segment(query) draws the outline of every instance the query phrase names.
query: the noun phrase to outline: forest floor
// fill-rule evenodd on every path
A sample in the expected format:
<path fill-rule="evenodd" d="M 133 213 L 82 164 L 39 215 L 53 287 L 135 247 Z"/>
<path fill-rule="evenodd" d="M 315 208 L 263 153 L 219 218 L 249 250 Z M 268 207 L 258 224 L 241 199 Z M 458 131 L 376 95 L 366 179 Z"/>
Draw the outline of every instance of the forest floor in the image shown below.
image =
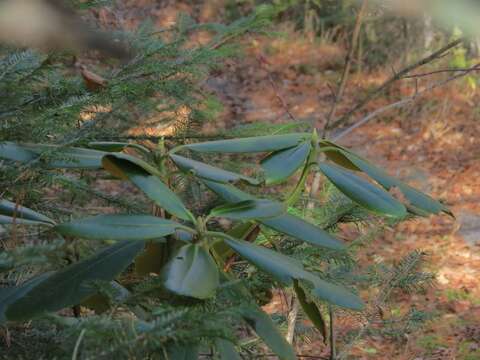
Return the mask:
<path fill-rule="evenodd" d="M 360 261 L 366 264 L 378 261 L 394 262 L 416 248 L 428 253 L 427 267 L 436 274 L 436 285 L 423 294 L 398 294 L 388 308 L 382 310 L 386 317 L 407 313 L 413 307 L 431 314 L 431 318 L 422 328 L 394 339 L 380 331 L 368 333 L 351 351 L 353 359 L 392 359 L 407 360 L 462 359 L 469 360 L 480 359 L 480 181 L 480 152 L 476 138 L 480 132 L 480 113 L 477 106 L 480 94 L 461 79 L 424 95 L 408 106 L 387 112 L 341 139 L 341 144 L 352 148 L 407 182 L 441 200 L 451 208 L 457 219 L 452 219 L 444 215 L 414 220 L 402 224 L 374 239 L 370 247 L 360 254 Z M 205 126 L 205 131 L 261 121 L 282 122 L 300 121 L 311 123 L 321 130 L 333 102 L 332 89 L 336 88 L 346 51 L 334 44 L 319 40 L 310 41 L 287 26 L 280 29 L 283 36 L 269 37 L 252 35 L 243 40 L 244 55 L 228 62 L 224 69 L 213 74 L 205 83 L 206 88 L 216 93 L 224 105 L 223 115 L 217 120 Z M 162 2 L 133 0 L 124 2 L 123 8 L 114 13 L 106 11 L 98 13 L 100 20 L 106 23 L 120 21 L 124 27 L 134 27 L 144 18 L 151 16 L 160 28 L 172 26 L 179 11 L 193 12 L 200 21 L 215 19 L 215 2 L 195 9 L 177 2 Z M 345 95 L 337 110 L 337 115 L 341 115 L 391 76 L 391 69 L 382 71 L 351 73 L 348 79 Z M 353 123 L 374 110 L 410 95 L 446 75 L 436 75 L 418 80 L 399 80 L 384 94 L 353 116 Z M 296 345 L 300 353 L 316 356 L 326 355 L 326 350 L 320 335 L 307 343 L 299 341 Z M 349 321 L 339 318 L 338 338 L 349 330 Z M 280 306 L 275 311 L 287 311 Z"/>

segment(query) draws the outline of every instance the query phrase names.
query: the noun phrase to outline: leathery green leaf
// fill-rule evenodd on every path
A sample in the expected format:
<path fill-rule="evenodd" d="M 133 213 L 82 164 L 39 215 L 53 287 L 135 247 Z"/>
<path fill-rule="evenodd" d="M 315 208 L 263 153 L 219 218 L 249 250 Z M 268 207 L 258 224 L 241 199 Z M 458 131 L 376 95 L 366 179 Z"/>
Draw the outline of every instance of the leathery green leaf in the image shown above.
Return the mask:
<path fill-rule="evenodd" d="M 135 165 L 139 168 L 146 172 L 156 176 L 161 177 L 161 174 L 159 170 L 142 159 L 135 156 L 129 154 L 121 153 L 109 154 L 105 153 L 105 155 L 111 155 L 114 159 L 123 160 L 126 162 L 129 162 Z M 108 159 L 112 159 L 105 156 L 102 159 L 102 167 L 113 175 L 122 179 L 128 179 L 124 172 L 118 169 L 114 166 L 110 166 L 112 162 L 103 160 Z"/>
<path fill-rule="evenodd" d="M 269 219 L 261 219 L 260 222 L 264 225 L 272 229 L 290 236 L 297 239 L 308 243 L 315 246 L 329 248 L 335 250 L 344 250 L 346 247 L 344 243 L 334 237 L 324 230 L 304 220 L 299 217 L 287 214 Z"/>
<path fill-rule="evenodd" d="M 53 273 L 51 272 L 46 273 L 28 280 L 19 286 L 7 288 L 0 288 L 0 325 L 7 321 L 6 315 L 5 313 L 9 305 L 13 303 L 17 300 L 23 297 L 31 290 L 40 283 Z"/>
<path fill-rule="evenodd" d="M 102 161 L 104 168 L 114 175 L 116 175 L 122 178 L 127 178 L 148 196 L 151 200 L 171 214 L 181 219 L 188 221 L 195 221 L 194 217 L 176 194 L 165 185 L 157 176 L 150 173 L 143 167 L 133 162 L 129 159 L 123 158 L 112 154 L 104 157 Z"/>
<path fill-rule="evenodd" d="M 277 328 L 272 321 L 269 315 L 264 312 L 255 302 L 243 305 L 238 309 L 239 313 L 245 321 L 280 359 L 288 360 L 295 359 L 295 353 L 292 347 L 279 332 Z M 235 301 L 239 298 L 251 298 L 252 296 L 243 283 L 235 282 L 233 278 L 222 271 L 221 274 L 222 283 L 226 282 L 231 284 L 225 294 L 227 298 Z"/>
<path fill-rule="evenodd" d="M 227 340 L 219 338 L 215 340 L 215 344 L 216 352 L 218 353 L 219 357 L 220 360 L 241 360 L 240 356 L 236 350 L 234 344 L 228 340 Z"/>
<path fill-rule="evenodd" d="M 319 166 L 322 173 L 342 192 L 348 197 L 362 206 L 376 213 L 399 218 L 405 217 L 407 213 L 405 206 L 398 201 L 386 191 L 374 185 L 350 171 L 344 169 L 337 166 L 331 165 L 324 163 L 320 163 Z"/>
<path fill-rule="evenodd" d="M 132 262 L 134 258 L 143 248 L 144 244 L 140 241 L 125 241 L 119 242 L 100 251 L 91 257 L 69 266 L 49 276 L 37 284 L 23 296 L 19 298 L 8 306 L 6 316 L 8 320 L 27 320 L 44 313 L 57 311 L 80 303 L 98 291 L 95 287 L 89 286 L 89 282 L 97 280 L 111 281 Z"/>
<path fill-rule="evenodd" d="M 252 327 L 257 334 L 278 357 L 282 360 L 296 360 L 295 350 L 292 347 L 279 332 L 269 315 L 265 313 L 262 309 L 256 306 L 244 306 L 239 310 L 243 318 L 250 327 Z"/>
<path fill-rule="evenodd" d="M 62 157 L 59 159 L 53 159 L 47 163 L 49 168 L 77 168 L 96 169 L 101 168 L 101 159 L 107 153 L 91 149 L 77 148 L 58 148 L 57 154 Z"/>
<path fill-rule="evenodd" d="M 235 203 L 247 200 L 255 200 L 254 196 L 243 191 L 230 184 L 226 184 L 213 181 L 205 180 L 207 179 L 202 179 L 203 183 L 212 191 L 224 200 L 229 203 Z"/>
<path fill-rule="evenodd" d="M 12 161 L 16 161 L 24 163 L 34 160 L 37 156 L 35 153 L 24 146 L 11 142 L 0 142 L 0 158 Z"/>
<path fill-rule="evenodd" d="M 222 183 L 230 183 L 240 181 L 245 181 L 253 185 L 258 185 L 259 182 L 257 180 L 250 177 L 228 171 L 219 168 L 197 161 L 193 160 L 177 155 L 171 154 L 170 157 L 177 166 L 182 170 L 190 173 L 197 177 L 214 181 Z"/>
<path fill-rule="evenodd" d="M 101 168 L 101 159 L 107 153 L 97 150 L 71 147 L 71 148 L 52 145 L 35 144 L 18 144 L 10 142 L 0 143 L 0 158 L 24 163 L 36 160 L 44 153 L 50 152 L 55 156 L 42 159 L 41 163 L 50 168 L 79 168 L 94 169 Z"/>
<path fill-rule="evenodd" d="M 326 140 L 319 140 L 319 146 L 321 150 L 326 156 L 329 160 L 341 166 L 350 170 L 359 171 L 361 170 L 345 156 L 343 152 L 344 148 L 341 147 L 330 141 Z"/>
<path fill-rule="evenodd" d="M 285 234 L 315 246 L 324 247 L 336 250 L 345 250 L 345 245 L 341 242 L 322 229 L 296 216 L 288 214 L 284 214 L 273 218 L 265 219 L 259 219 L 258 222 L 274 230 Z M 223 199 L 228 202 L 237 202 L 255 199 L 252 195 L 244 192 L 230 184 L 222 184 L 204 180 L 205 185 Z"/>
<path fill-rule="evenodd" d="M 0 224 L 7 224 L 28 225 L 33 225 L 31 226 L 38 225 L 45 225 L 52 226 L 52 224 L 50 223 L 36 221 L 13 217 L 2 215 L 0 215 Z"/>
<path fill-rule="evenodd" d="M 254 241 L 260 232 L 259 225 L 251 221 L 245 222 L 240 222 L 232 227 L 227 233 L 229 235 L 235 238 L 250 241 L 248 242 Z M 212 249 L 218 262 L 223 264 L 228 258 L 234 254 L 234 251 L 227 245 L 223 242 L 218 242 L 213 245 Z"/>
<path fill-rule="evenodd" d="M 271 154 L 269 156 L 262 160 L 261 165 L 265 172 L 266 184 L 268 185 L 281 183 L 290 177 L 304 164 L 310 152 L 311 148 L 310 142 L 304 142 L 294 147 L 278 151 Z"/>
<path fill-rule="evenodd" d="M 319 278 L 313 274 L 305 271 L 301 263 L 275 251 L 240 240 L 226 237 L 225 242 L 242 256 L 262 270 L 268 273 L 277 280 L 282 283 L 291 286 L 294 280 L 303 280 L 308 282 L 313 285 L 312 294 L 323 300 L 335 305 L 355 310 L 359 310 L 363 309 L 363 303 L 361 299 L 344 288 L 327 282 Z"/>
<path fill-rule="evenodd" d="M 211 210 L 210 216 L 230 218 L 236 220 L 244 220 L 270 218 L 277 216 L 285 212 L 284 206 L 281 203 L 264 199 L 259 199 L 257 200 L 247 200 L 236 203 L 221 205 Z"/>
<path fill-rule="evenodd" d="M 345 148 L 331 142 L 322 140 L 320 144 L 323 147 L 330 147 L 326 152 L 328 159 L 343 167 L 353 170 L 363 172 L 376 181 L 383 187 L 388 190 L 397 187 L 405 197 L 408 202 L 406 206 L 409 211 L 417 215 L 424 216 L 431 214 L 436 214 L 443 212 L 453 217 L 453 213 L 446 206 L 422 192 L 389 175 L 383 170 L 360 156 Z"/>
<path fill-rule="evenodd" d="M 17 223 L 37 225 L 41 224 L 50 226 L 56 224 L 53 220 L 35 211 L 12 202 L 4 199 L 0 199 L 0 223 Z"/>
<path fill-rule="evenodd" d="M 188 244 L 181 247 L 178 251 L 167 264 L 161 275 L 166 288 L 176 294 L 201 299 L 205 299 L 214 296 L 216 290 L 219 285 L 219 273 L 216 264 L 206 249 L 200 245 L 194 244 Z"/>
<path fill-rule="evenodd" d="M 123 150 L 128 144 L 129 143 L 123 142 L 89 142 L 87 147 L 97 150 L 111 152 L 119 152 Z"/>
<path fill-rule="evenodd" d="M 88 239 L 105 240 L 144 240 L 157 239 L 172 234 L 178 229 L 183 229 L 185 227 L 173 221 L 152 216 L 144 215 L 101 215 L 90 217 L 60 224 L 55 227 L 56 231 L 63 235 L 74 236 Z"/>
<path fill-rule="evenodd" d="M 387 190 L 397 187 L 408 201 L 407 208 L 418 215 L 433 214 L 437 214 L 443 212 L 451 216 L 453 216 L 452 212 L 443 204 L 420 191 L 412 187 L 389 175 L 383 170 L 370 163 L 370 162 L 360 157 L 345 149 L 340 150 L 344 156 L 360 170 L 366 173 L 370 177 L 376 181 Z"/>
<path fill-rule="evenodd" d="M 294 280 L 293 284 L 296 295 L 299 302 L 304 312 L 313 324 L 320 332 L 323 336 L 324 342 L 326 342 L 327 336 L 327 329 L 326 324 L 321 313 L 316 304 L 312 301 L 308 300 L 304 290 L 299 283 L 298 280 Z"/>
<path fill-rule="evenodd" d="M 102 142 L 96 141 L 98 142 L 92 142 L 88 143 L 88 146 L 93 149 L 102 151 L 111 152 L 119 152 L 129 147 L 140 151 L 144 153 L 150 153 L 149 149 L 145 147 L 138 144 L 125 142 Z"/>
<path fill-rule="evenodd" d="M 181 147 L 198 152 L 211 153 L 246 153 L 269 152 L 280 150 L 296 146 L 297 145 L 307 139 L 311 139 L 311 134 L 307 133 L 295 133 L 291 134 L 264 136 L 231 139 L 214 141 L 185 145 Z"/>
<path fill-rule="evenodd" d="M 167 347 L 167 359 L 172 360 L 198 360 L 199 352 L 198 345 L 192 344 L 181 344 L 183 345 L 176 344 L 172 344 Z"/>

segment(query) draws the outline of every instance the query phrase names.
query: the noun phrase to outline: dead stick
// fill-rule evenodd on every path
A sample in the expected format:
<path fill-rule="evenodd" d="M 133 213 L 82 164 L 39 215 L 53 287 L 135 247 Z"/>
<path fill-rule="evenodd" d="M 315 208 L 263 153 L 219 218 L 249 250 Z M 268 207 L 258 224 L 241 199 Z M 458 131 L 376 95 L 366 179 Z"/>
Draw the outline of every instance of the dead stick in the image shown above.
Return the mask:
<path fill-rule="evenodd" d="M 335 115 L 339 102 L 342 100 L 344 93 L 353 58 L 353 55 L 358 43 L 358 39 L 360 32 L 362 20 L 368 4 L 368 0 L 364 0 L 358 13 L 355 23 L 350 46 L 346 57 L 345 64 L 343 71 L 338 89 L 333 103 L 330 111 L 327 117 L 327 120 L 323 130 L 322 138 L 325 138 L 327 132 L 329 128 L 329 125 L 332 119 Z"/>
<path fill-rule="evenodd" d="M 415 69 L 424 65 L 436 59 L 449 50 L 458 45 L 464 40 L 458 39 L 446 45 L 440 49 L 428 56 L 420 60 L 415 63 L 410 65 L 398 72 L 394 73 L 394 75 L 386 81 L 378 88 L 369 94 L 360 102 L 345 114 L 336 120 L 332 123 L 328 125 L 328 130 L 338 127 L 348 121 L 352 115 L 354 113 L 361 109 L 372 100 L 382 93 L 383 91 L 396 81 L 399 80 Z"/>
<path fill-rule="evenodd" d="M 333 138 L 334 143 L 345 136 L 357 128 L 363 125 L 380 114 L 388 110 L 395 108 L 401 107 L 413 102 L 426 93 L 434 89 L 444 85 L 450 82 L 467 75 L 472 72 L 480 70 L 480 63 L 461 71 L 461 73 L 452 76 L 444 80 L 435 83 L 409 97 L 403 99 L 391 104 L 385 106 L 376 110 L 364 117 L 359 121 L 340 133 L 340 134 Z"/>
<path fill-rule="evenodd" d="M 408 75 L 403 77 L 404 79 L 415 78 L 430 76 L 436 74 L 444 73 L 457 72 L 462 72 L 469 71 L 480 70 L 480 68 L 474 68 L 476 69 L 468 68 L 449 68 L 447 69 L 442 69 L 425 73 L 416 74 Z"/>
<path fill-rule="evenodd" d="M 287 330 L 286 339 L 289 344 L 292 344 L 294 339 L 296 325 L 299 309 L 299 303 L 295 296 L 294 292 L 292 295 L 291 304 L 291 308 L 288 314 L 287 319 L 287 325 L 288 323 Z"/>
<path fill-rule="evenodd" d="M 334 310 L 332 305 L 329 305 L 328 309 L 329 309 L 330 332 L 330 360 L 336 360 L 336 340 L 334 324 Z"/>
<path fill-rule="evenodd" d="M 261 54 L 256 55 L 256 59 L 261 68 L 266 72 L 270 84 L 274 92 L 276 97 L 284 111 L 293 122 L 296 122 L 297 120 L 291 112 L 287 103 L 280 93 L 278 88 L 269 69 L 269 61 Z"/>

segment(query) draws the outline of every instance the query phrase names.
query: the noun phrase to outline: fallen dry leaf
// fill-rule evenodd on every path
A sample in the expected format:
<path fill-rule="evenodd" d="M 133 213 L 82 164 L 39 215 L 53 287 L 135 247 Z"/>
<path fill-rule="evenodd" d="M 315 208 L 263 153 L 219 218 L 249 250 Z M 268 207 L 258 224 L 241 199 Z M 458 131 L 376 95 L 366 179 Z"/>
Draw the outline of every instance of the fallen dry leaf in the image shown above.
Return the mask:
<path fill-rule="evenodd" d="M 87 69 L 84 65 L 80 65 L 80 68 L 81 74 L 84 80 L 87 87 L 90 91 L 97 91 L 102 88 L 104 88 L 107 84 L 107 80 L 105 79 L 99 75 Z"/>

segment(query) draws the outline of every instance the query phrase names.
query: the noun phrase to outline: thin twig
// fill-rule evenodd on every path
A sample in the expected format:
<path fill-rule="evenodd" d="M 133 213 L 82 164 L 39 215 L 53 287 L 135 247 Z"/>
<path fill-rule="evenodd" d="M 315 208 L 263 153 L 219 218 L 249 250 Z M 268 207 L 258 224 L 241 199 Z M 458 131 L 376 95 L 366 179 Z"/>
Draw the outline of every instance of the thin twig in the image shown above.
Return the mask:
<path fill-rule="evenodd" d="M 82 340 L 85 334 L 86 330 L 84 329 L 82 329 L 78 338 L 75 344 L 72 356 L 72 360 L 76 360 L 78 356 L 78 351 Z"/>
<path fill-rule="evenodd" d="M 329 315 L 330 327 L 329 325 L 330 331 L 330 360 L 336 360 L 336 340 L 334 322 L 334 314 L 335 316 L 334 310 L 332 304 L 328 306 L 329 311 Z"/>
<path fill-rule="evenodd" d="M 442 73 L 457 72 L 463 72 L 467 71 L 480 70 L 478 67 L 474 69 L 470 68 L 456 68 L 442 69 L 425 73 L 424 73 L 409 75 L 403 77 L 404 79 L 415 78 L 430 76 L 436 74 Z"/>
<path fill-rule="evenodd" d="M 327 117 L 327 120 L 322 133 L 322 138 L 325 138 L 328 130 L 329 130 L 329 125 L 332 119 L 335 115 L 338 105 L 343 97 L 348 77 L 350 70 L 354 52 L 357 46 L 359 36 L 362 22 L 364 14 L 368 5 L 368 0 L 364 0 L 358 13 L 355 23 L 350 46 L 346 57 L 345 64 L 337 92 L 333 103 L 330 111 Z"/>
<path fill-rule="evenodd" d="M 434 89 L 442 86 L 450 82 L 467 75 L 471 72 L 480 70 L 480 63 L 479 63 L 466 70 L 464 70 L 459 74 L 452 76 L 447 79 L 437 82 L 427 87 L 421 91 L 416 91 L 414 95 L 403 99 L 378 109 L 369 114 L 356 123 L 351 126 L 332 139 L 333 141 L 337 141 L 345 136 L 354 130 L 363 125 L 380 114 L 388 110 L 395 108 L 401 107 L 413 102 L 426 93 Z"/>
<path fill-rule="evenodd" d="M 289 344 L 292 344 L 294 339 L 296 324 L 297 319 L 299 311 L 299 303 L 297 299 L 296 298 L 295 294 L 292 294 L 291 304 L 291 308 L 288 314 L 287 319 L 287 330 L 286 339 Z"/>
<path fill-rule="evenodd" d="M 209 48 L 211 50 L 215 50 L 219 48 L 229 41 L 233 39 L 242 35 L 244 34 L 242 33 L 235 33 L 226 36 L 222 39 L 217 42 L 210 45 Z"/>
<path fill-rule="evenodd" d="M 386 111 L 394 108 L 403 106 L 409 103 L 414 99 L 411 98 L 407 98 L 399 101 L 377 109 L 363 118 L 359 121 L 343 131 L 332 139 L 335 142 L 344 137 L 351 132 L 357 128 L 363 125 L 380 114 Z"/>
<path fill-rule="evenodd" d="M 378 96 L 387 88 L 395 82 L 405 77 L 409 73 L 417 68 L 429 63 L 443 55 L 444 53 L 463 42 L 462 38 L 457 40 L 453 41 L 436 51 L 430 55 L 420 60 L 415 63 L 410 65 L 398 72 L 395 72 L 393 76 L 386 81 L 379 87 L 375 90 L 367 95 L 364 99 L 342 116 L 329 125 L 328 130 L 338 127 L 343 124 L 347 122 L 354 113 L 361 109 L 367 104 Z"/>
<path fill-rule="evenodd" d="M 0 330 L 4 330 L 1 332 L 3 333 L 2 335 L 5 345 L 7 349 L 11 347 L 12 341 L 11 335 L 8 327 L 5 325 L 0 328 Z"/>
<path fill-rule="evenodd" d="M 284 111 L 292 121 L 297 122 L 297 120 L 293 114 L 292 114 L 286 101 L 282 96 L 279 91 L 278 87 L 274 80 L 270 70 L 268 67 L 269 63 L 268 62 L 263 56 L 263 55 L 260 54 L 256 56 L 256 59 L 260 66 L 267 74 L 268 80 L 274 92 L 276 97 Z"/>

